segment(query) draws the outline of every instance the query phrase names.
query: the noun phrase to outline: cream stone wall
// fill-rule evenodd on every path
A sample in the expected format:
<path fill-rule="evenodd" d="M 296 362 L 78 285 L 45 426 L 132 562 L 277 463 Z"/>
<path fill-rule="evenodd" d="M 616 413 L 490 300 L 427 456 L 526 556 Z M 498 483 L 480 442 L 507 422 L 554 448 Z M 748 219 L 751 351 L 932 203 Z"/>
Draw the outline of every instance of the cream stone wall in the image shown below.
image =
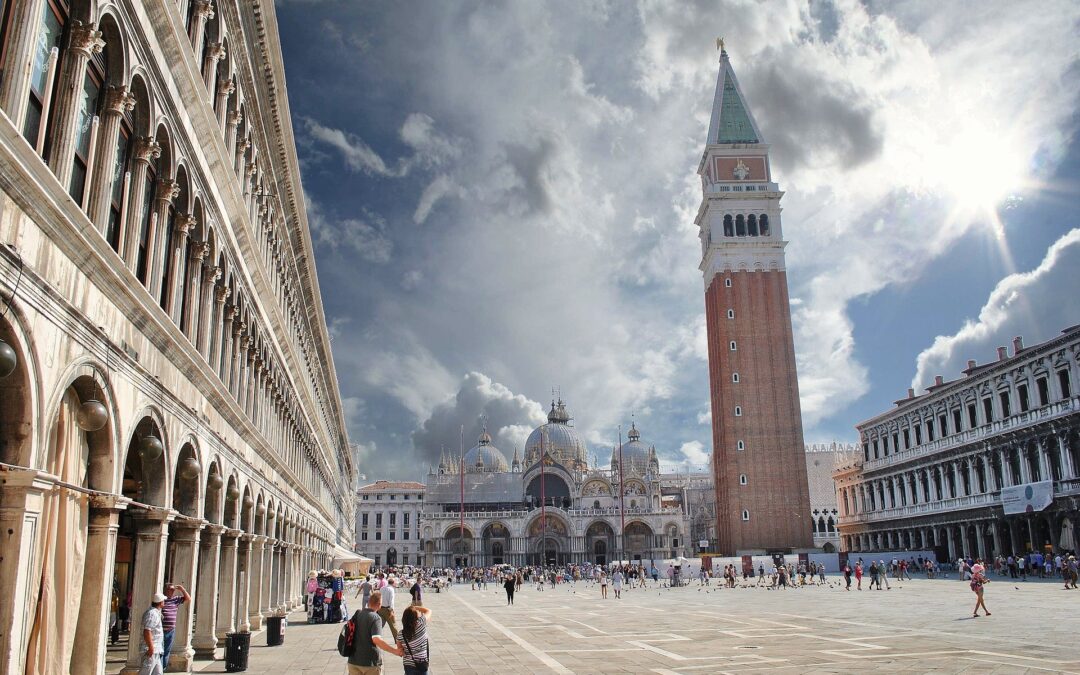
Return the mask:
<path fill-rule="evenodd" d="M 353 466 L 314 265 L 272 1 L 147 0 L 140 2 L 6 0 L 0 26 L 4 75 L 0 83 L 0 340 L 14 348 L 18 365 L 0 381 L 0 657 L 0 672 L 103 672 L 111 600 L 131 592 L 134 623 L 166 580 L 180 583 L 198 600 L 180 608 L 170 670 L 189 670 L 195 658 L 212 658 L 225 633 L 260 626 L 264 618 L 299 604 L 306 570 L 332 564 L 334 546 L 354 547 Z M 108 420 L 99 431 L 77 422 L 93 400 L 104 404 Z M 138 670 L 138 640 L 129 646 L 127 673 Z M 48 616 L 69 617 L 50 630 Z M 147 437 L 161 439 L 160 453 Z"/>

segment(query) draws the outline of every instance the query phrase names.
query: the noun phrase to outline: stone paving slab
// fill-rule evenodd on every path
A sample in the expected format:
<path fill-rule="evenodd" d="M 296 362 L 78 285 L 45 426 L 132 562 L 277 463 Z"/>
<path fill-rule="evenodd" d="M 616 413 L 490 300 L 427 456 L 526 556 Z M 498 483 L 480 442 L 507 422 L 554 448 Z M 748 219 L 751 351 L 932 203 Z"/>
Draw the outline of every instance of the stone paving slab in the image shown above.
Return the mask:
<path fill-rule="evenodd" d="M 635 673 L 686 674 L 759 672 L 796 673 L 1013 673 L 1080 672 L 1076 627 L 1080 591 L 1064 591 L 1059 584 L 997 580 L 987 586 L 986 600 L 994 616 L 971 618 L 975 594 L 960 580 L 917 580 L 894 583 L 889 591 L 845 591 L 840 584 L 775 591 L 753 587 L 730 589 L 697 586 L 624 590 L 622 599 L 601 599 L 598 587 L 582 582 L 539 592 L 527 586 L 517 595 L 515 605 L 507 608 L 502 590 L 474 591 L 462 585 L 450 592 L 425 594 L 425 602 L 431 609 L 432 675 L 510 673 Z M 301 614 L 292 615 L 283 647 L 266 647 L 263 633 L 253 636 L 248 673 L 345 674 L 345 660 L 335 653 L 339 625 L 304 625 Z M 386 654 L 386 674 L 403 673 L 400 659 Z M 196 664 L 204 673 L 224 673 L 223 662 Z"/>

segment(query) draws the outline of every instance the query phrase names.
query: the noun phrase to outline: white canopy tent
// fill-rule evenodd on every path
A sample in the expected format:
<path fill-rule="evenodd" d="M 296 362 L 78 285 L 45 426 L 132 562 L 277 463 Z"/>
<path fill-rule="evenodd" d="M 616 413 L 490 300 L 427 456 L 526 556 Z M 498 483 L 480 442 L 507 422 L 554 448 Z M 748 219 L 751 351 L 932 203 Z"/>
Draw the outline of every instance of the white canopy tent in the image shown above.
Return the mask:
<path fill-rule="evenodd" d="M 339 545 L 335 545 L 334 552 L 333 567 L 343 569 L 348 576 L 359 576 L 367 574 L 374 560 L 348 550 Z"/>

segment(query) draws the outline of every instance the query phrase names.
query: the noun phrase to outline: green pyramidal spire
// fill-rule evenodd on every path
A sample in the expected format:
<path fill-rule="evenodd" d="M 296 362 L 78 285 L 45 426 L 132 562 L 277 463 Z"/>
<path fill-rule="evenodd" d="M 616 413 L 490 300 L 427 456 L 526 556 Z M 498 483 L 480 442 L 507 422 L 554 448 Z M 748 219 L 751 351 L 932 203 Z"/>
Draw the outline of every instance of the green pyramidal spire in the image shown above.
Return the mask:
<path fill-rule="evenodd" d="M 726 51 L 722 51 L 720 67 L 709 132 L 709 144 L 755 144 L 763 142 L 757 126 L 745 103 Z"/>

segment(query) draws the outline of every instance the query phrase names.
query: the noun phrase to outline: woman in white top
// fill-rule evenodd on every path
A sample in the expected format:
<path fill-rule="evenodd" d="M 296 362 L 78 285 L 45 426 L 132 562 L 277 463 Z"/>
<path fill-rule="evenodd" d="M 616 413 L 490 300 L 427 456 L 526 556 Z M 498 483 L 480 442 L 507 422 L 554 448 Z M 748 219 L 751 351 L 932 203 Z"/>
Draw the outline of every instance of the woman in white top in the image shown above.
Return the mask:
<path fill-rule="evenodd" d="M 608 579 L 605 573 L 602 570 L 599 574 L 599 580 L 601 588 L 602 598 L 605 599 L 608 597 Z"/>
<path fill-rule="evenodd" d="M 623 575 L 620 569 L 616 569 L 612 577 L 613 590 L 614 590 L 616 599 L 620 599 L 623 579 Z"/>

